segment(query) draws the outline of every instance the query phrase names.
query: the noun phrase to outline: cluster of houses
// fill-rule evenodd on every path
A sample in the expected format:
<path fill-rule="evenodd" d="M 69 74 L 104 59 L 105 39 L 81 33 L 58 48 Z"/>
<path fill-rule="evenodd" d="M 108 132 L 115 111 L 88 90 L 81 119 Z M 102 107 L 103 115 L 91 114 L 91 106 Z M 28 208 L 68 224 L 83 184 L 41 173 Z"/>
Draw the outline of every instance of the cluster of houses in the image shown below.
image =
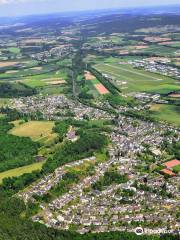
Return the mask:
<path fill-rule="evenodd" d="M 56 169 L 53 173 L 46 176 L 38 182 L 37 182 L 29 188 L 22 192 L 17 195 L 22 198 L 23 198 L 25 202 L 28 202 L 29 200 L 34 201 L 33 195 L 34 196 L 42 196 L 48 193 L 49 190 L 53 187 L 59 183 L 62 178 L 66 173 L 67 172 L 67 168 L 78 166 L 86 162 L 90 162 L 95 161 L 96 158 L 94 157 L 90 157 L 88 158 L 82 159 L 78 161 L 72 162 Z"/>
<path fill-rule="evenodd" d="M 84 159 L 64 165 L 23 191 L 18 194 L 25 202 L 32 201 L 36 201 L 36 196 L 44 196 L 63 179 L 63 177 L 67 172 L 68 167 L 72 168 L 83 164 L 87 161 L 93 162 L 95 167 L 94 173 L 85 177 L 79 182 L 71 186 L 66 193 L 45 204 L 43 202 L 40 204 L 41 210 L 37 215 L 33 216 L 33 221 L 45 224 L 49 227 L 61 229 L 70 229 L 73 225 L 76 230 L 82 234 L 86 232 L 123 231 L 123 229 L 130 232 L 134 231 L 137 226 L 143 226 L 147 233 L 151 234 L 158 229 L 164 228 L 173 231 L 179 228 L 179 223 L 174 212 L 177 210 L 179 194 L 178 187 L 179 176 L 177 175 L 167 180 L 157 172 L 150 174 L 137 169 L 148 166 L 148 164 L 137 158 L 137 154 L 146 149 L 145 145 L 149 145 L 152 152 L 157 160 L 161 154 L 161 144 L 165 141 L 171 142 L 180 140 L 180 132 L 172 127 L 155 123 L 138 120 L 120 115 L 115 126 L 109 136 L 111 139 L 112 145 L 108 147 L 109 156 L 109 160 L 95 164 L 96 157 Z M 73 112 L 75 119 L 84 120 L 84 113 L 91 119 L 111 118 L 112 116 L 101 110 L 89 107 L 70 99 L 63 95 L 53 96 L 44 96 L 41 95 L 23 98 L 14 99 L 11 106 L 26 114 L 41 111 L 45 119 L 62 119 L 66 116 L 67 110 Z M 92 189 L 92 185 L 98 181 L 113 165 L 121 175 L 127 175 L 129 180 L 125 183 L 119 184 L 113 184 L 101 191 Z M 74 141 L 77 138 L 75 130 L 71 127 L 66 136 L 70 140 Z M 163 163 L 169 172 L 180 162 L 176 161 Z M 163 134 L 168 130 L 175 132 L 177 136 Z M 159 96 L 153 95 L 152 99 L 157 100 Z M 123 191 L 132 193 L 129 195 L 124 195 Z M 144 99 L 144 95 L 138 97 Z M 58 112 L 61 112 L 61 116 L 58 116 Z"/>
<path fill-rule="evenodd" d="M 97 42 L 88 43 L 84 43 L 82 49 L 87 50 L 91 50 L 91 49 L 95 50 L 93 49 L 99 50 L 106 49 L 110 48 L 110 49 L 114 47 L 115 46 L 117 45 L 113 43 L 113 41 L 104 42 L 102 41 L 95 41 Z"/>
<path fill-rule="evenodd" d="M 180 136 L 180 135 L 179 131 L 171 128 L 164 125 L 158 125 L 152 122 L 147 122 L 139 120 L 135 120 L 132 118 L 128 117 L 120 116 L 118 122 L 118 126 L 115 127 L 113 133 L 112 131 L 111 136 L 112 142 L 116 145 L 117 149 L 117 153 L 121 156 L 124 156 L 133 157 L 144 150 L 145 146 L 143 145 L 148 145 L 152 148 L 160 148 L 162 143 L 165 141 L 171 142 L 172 144 L 172 141 L 178 141 L 179 136 L 178 139 L 173 137 L 174 136 L 165 136 L 164 137 L 163 132 L 167 131 L 167 127 L 169 130 L 173 130 L 175 132 Z"/>
<path fill-rule="evenodd" d="M 47 120 L 60 120 L 65 119 L 71 117 L 78 120 L 82 120 L 88 117 L 92 120 L 99 119 L 111 119 L 112 117 L 111 115 L 104 111 L 99 109 L 86 106 L 81 103 L 77 102 L 79 101 L 69 99 L 64 95 L 51 96 L 47 96 L 37 95 L 39 96 L 35 96 L 27 97 L 23 98 L 13 99 L 9 106 L 10 108 L 14 108 L 21 112 L 21 113 L 30 115 L 34 115 L 38 112 L 42 113 L 42 117 Z"/>
<path fill-rule="evenodd" d="M 141 59 L 143 60 L 137 60 L 129 61 L 128 63 L 132 65 L 136 68 L 142 68 L 149 72 L 161 74 L 167 76 L 176 77 L 174 78 L 180 79 L 180 72 L 178 68 L 174 67 L 168 65 L 162 61 L 158 60 L 158 61 L 146 59 Z M 159 81 L 161 81 L 164 79 L 159 78 Z"/>
<path fill-rule="evenodd" d="M 72 45 L 70 44 L 66 45 L 61 45 L 57 47 L 52 48 L 49 50 L 48 50 L 34 54 L 31 55 L 31 58 L 39 61 L 46 61 L 49 59 L 47 58 L 56 57 L 61 58 L 69 54 L 74 52 L 74 49 Z"/>
<path fill-rule="evenodd" d="M 135 166 L 141 164 L 139 160 L 135 160 L 126 158 L 115 158 L 115 149 L 110 148 L 110 160 L 104 163 L 97 164 L 95 174 L 92 176 L 86 177 L 82 182 L 73 185 L 69 192 L 51 202 L 48 206 L 41 205 L 43 212 L 33 217 L 33 221 L 39 221 L 50 227 L 61 229 L 70 229 L 72 225 L 75 226 L 75 229 L 82 234 L 89 231 L 94 232 L 114 231 L 115 228 L 118 232 L 123 229 L 130 232 L 134 231 L 136 227 L 142 225 L 146 227 L 146 233 L 153 234 L 158 229 L 170 229 L 172 232 L 179 228 L 179 223 L 173 213 L 178 206 L 178 181 L 174 185 L 174 192 L 172 189 L 172 198 L 160 195 L 159 193 L 163 188 L 165 183 L 167 186 L 167 194 L 173 186 L 172 178 L 168 182 L 164 180 L 164 178 L 156 173 L 151 177 L 146 174 L 141 174 L 137 171 L 133 178 L 131 175 Z M 120 184 L 114 184 L 101 191 L 91 189 L 87 192 L 82 190 L 89 188 L 94 182 L 98 181 L 99 177 L 104 175 L 108 168 L 112 166 L 112 165 L 117 167 L 121 174 L 127 173 L 130 176 L 128 182 Z M 132 192 L 131 196 L 121 194 L 123 190 Z M 142 189 L 143 184 L 151 190 L 147 190 Z"/>
<path fill-rule="evenodd" d="M 166 180 L 163 175 L 156 172 L 150 174 L 146 171 L 137 170 L 144 165 L 148 165 L 141 160 L 137 159 L 137 153 L 142 151 L 144 147 L 143 143 L 149 144 L 155 154 L 159 155 L 162 152 L 158 148 L 165 139 L 170 142 L 174 141 L 173 137 L 165 137 L 163 133 L 167 130 L 167 126 L 161 126 L 151 123 L 120 116 L 118 120 L 118 124 L 110 135 L 113 144 L 108 148 L 109 156 L 109 160 L 101 162 L 97 162 L 95 157 L 81 160 L 67 164 L 55 170 L 55 172 L 45 177 L 41 180 L 19 194 L 26 202 L 30 200 L 34 201 L 33 196 L 37 195 L 42 196 L 48 193 L 48 191 L 60 181 L 69 167 L 82 166 L 87 160 L 94 164 L 94 170 L 92 175 L 85 176 L 81 181 L 73 184 L 67 192 L 46 204 L 40 203 L 41 211 L 36 215 L 32 217 L 33 221 L 45 224 L 49 227 L 60 229 L 71 229 L 71 227 L 82 234 L 86 232 L 123 231 L 134 232 L 137 226 L 143 226 L 147 234 L 152 234 L 161 229 L 172 231 L 176 231 L 180 226 L 175 213 L 179 203 L 178 200 L 180 196 L 178 189 L 179 175 Z M 92 187 L 111 167 L 116 168 L 120 175 L 124 175 L 128 176 L 127 182 L 119 184 L 113 184 L 109 186 L 105 186 L 102 191 L 96 190 Z M 177 165 L 177 161 L 163 163 L 168 168 Z M 170 129 L 175 131 L 179 134 L 178 130 Z M 73 128 L 68 131 L 73 132 Z"/>

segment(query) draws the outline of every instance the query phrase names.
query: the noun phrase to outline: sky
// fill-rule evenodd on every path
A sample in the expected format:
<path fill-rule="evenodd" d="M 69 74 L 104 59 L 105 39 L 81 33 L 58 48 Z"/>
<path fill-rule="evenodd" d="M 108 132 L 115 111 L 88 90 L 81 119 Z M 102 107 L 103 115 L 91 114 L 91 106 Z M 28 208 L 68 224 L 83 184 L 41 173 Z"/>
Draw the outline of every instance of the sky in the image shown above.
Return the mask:
<path fill-rule="evenodd" d="M 70 11 L 89 10 L 99 9 L 114 8 L 138 7 L 140 6 L 144 7 L 145 6 L 156 6 L 172 4 L 176 4 L 180 3 L 180 1 L 178 0 L 0 0 L 0 17 L 5 16 L 18 16 L 22 15 L 41 14 L 45 13 L 64 12 Z"/>

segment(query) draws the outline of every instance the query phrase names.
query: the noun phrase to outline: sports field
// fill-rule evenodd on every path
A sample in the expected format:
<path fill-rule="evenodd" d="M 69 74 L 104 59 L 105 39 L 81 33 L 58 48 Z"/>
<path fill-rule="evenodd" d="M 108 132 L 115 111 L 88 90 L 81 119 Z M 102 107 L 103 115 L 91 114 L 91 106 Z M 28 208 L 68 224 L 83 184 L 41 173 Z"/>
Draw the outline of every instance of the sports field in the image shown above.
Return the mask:
<path fill-rule="evenodd" d="M 99 80 L 93 75 L 88 71 L 86 71 L 84 75 L 86 82 L 87 85 L 89 89 L 89 93 L 93 95 L 94 97 L 98 97 L 100 95 L 98 94 L 103 95 L 109 93 L 109 92 Z"/>
<path fill-rule="evenodd" d="M 56 134 L 52 133 L 52 130 L 54 126 L 54 122 L 52 121 L 30 121 L 26 123 L 21 123 L 17 121 L 13 122 L 15 126 L 9 133 L 18 136 L 30 137 L 33 140 L 43 142 L 41 141 L 46 141 L 49 139 L 53 139 L 51 138 L 56 137 Z"/>
<path fill-rule="evenodd" d="M 40 170 L 45 162 L 46 161 L 41 161 L 43 162 L 33 163 L 33 164 L 21 167 L 10 170 L 0 173 L 0 184 L 4 178 L 13 177 L 17 177 L 22 175 L 26 173 L 31 173 L 31 172 L 36 170 Z"/>
<path fill-rule="evenodd" d="M 165 94 L 174 91 L 180 90 L 180 84 L 175 80 L 169 77 L 163 76 L 158 74 L 147 72 L 146 71 L 133 68 L 130 64 L 119 64 L 116 62 L 112 63 L 107 63 L 97 64 L 96 63 L 95 68 L 102 73 L 107 74 L 113 78 L 113 83 L 117 85 L 122 91 L 127 93 L 130 92 L 142 92 L 146 91 L 147 92 L 160 93 Z"/>
<path fill-rule="evenodd" d="M 95 87 L 101 95 L 106 94 L 110 93 L 109 92 L 101 83 L 93 85 L 95 86 Z"/>

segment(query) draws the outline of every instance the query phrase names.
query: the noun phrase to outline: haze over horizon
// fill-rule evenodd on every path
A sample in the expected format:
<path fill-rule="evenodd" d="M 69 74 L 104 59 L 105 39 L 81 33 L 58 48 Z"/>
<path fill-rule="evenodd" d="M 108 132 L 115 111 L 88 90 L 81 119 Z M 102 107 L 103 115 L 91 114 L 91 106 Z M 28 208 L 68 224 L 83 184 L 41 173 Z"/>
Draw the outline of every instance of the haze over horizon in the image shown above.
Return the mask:
<path fill-rule="evenodd" d="M 37 14 L 55 13 L 59 12 L 76 11 L 80 11 L 100 9 L 116 8 L 139 7 L 158 6 L 169 5 L 169 0 L 145 0 L 147 1 L 141 0 L 128 0 L 124 1 L 114 0 L 108 1 L 110 0 L 99 0 L 97 3 L 97 0 L 86 1 L 82 0 L 60 0 L 62 1 L 56 0 L 0 0 L 0 17 L 2 17 L 6 16 L 6 17 L 26 15 Z M 179 0 L 171 0 L 171 5 L 178 4 L 179 4 Z"/>

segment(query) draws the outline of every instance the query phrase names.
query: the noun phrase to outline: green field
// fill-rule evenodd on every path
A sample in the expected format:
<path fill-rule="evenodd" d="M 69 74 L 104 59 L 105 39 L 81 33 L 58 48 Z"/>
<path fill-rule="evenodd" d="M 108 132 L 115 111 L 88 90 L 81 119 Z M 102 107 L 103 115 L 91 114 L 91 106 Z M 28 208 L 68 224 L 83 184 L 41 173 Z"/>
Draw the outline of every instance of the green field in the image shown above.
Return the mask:
<path fill-rule="evenodd" d="M 180 126 L 180 107 L 178 106 L 171 105 L 165 104 L 153 104 L 151 108 L 152 114 L 156 119 L 167 122 L 173 124 L 177 126 Z"/>
<path fill-rule="evenodd" d="M 9 103 L 10 99 L 6 98 L 0 98 L 0 107 L 6 107 Z"/>
<path fill-rule="evenodd" d="M 155 93 L 166 94 L 172 91 L 175 91 L 180 90 L 180 84 L 177 83 L 177 81 L 169 77 L 163 76 L 158 74 L 147 72 L 143 70 L 136 69 L 134 68 L 130 65 L 129 64 L 121 65 L 117 63 L 103 63 L 101 64 L 97 64 L 96 63 L 95 68 L 102 73 L 108 74 L 114 78 L 113 83 L 119 87 L 121 91 L 126 93 L 133 92 L 150 92 Z M 126 84 L 121 85 L 121 82 L 125 82 Z"/>
<path fill-rule="evenodd" d="M 175 53 L 176 49 L 172 49 L 171 47 L 167 45 L 168 46 L 156 45 L 151 45 L 146 49 L 139 50 L 139 52 L 146 53 L 150 53 L 154 54 L 154 53 L 158 55 L 167 57 L 168 56 L 175 56 Z"/>
<path fill-rule="evenodd" d="M 24 137 L 30 137 L 32 140 L 41 142 L 51 140 L 57 136 L 56 134 L 52 132 L 52 130 L 54 126 L 54 122 L 52 121 L 30 121 L 26 123 L 21 123 L 21 121 L 16 121 L 14 122 L 13 122 L 15 127 L 12 129 L 11 129 L 9 133 L 17 136 Z"/>
<path fill-rule="evenodd" d="M 29 86 L 32 87 L 43 87 L 49 85 L 51 85 L 50 81 L 51 82 L 61 80 L 67 80 L 67 73 L 62 71 L 53 71 L 55 72 L 46 73 L 32 76 L 24 80 L 23 83 L 24 83 Z"/>
<path fill-rule="evenodd" d="M 10 170 L 0 173 L 0 183 L 2 183 L 2 181 L 4 178 L 13 177 L 17 177 L 22 175 L 26 173 L 31 173 L 33 171 L 37 170 L 41 170 L 42 167 L 45 162 L 46 161 L 41 161 L 43 162 L 33 163 L 33 164 L 22 167 L 17 168 Z"/>
<path fill-rule="evenodd" d="M 16 54 L 20 53 L 20 49 L 16 47 L 11 47 L 7 49 L 12 53 Z"/>
<path fill-rule="evenodd" d="M 176 165 L 178 166 L 173 167 L 173 171 L 174 170 L 178 172 L 180 172 L 180 165 Z"/>

